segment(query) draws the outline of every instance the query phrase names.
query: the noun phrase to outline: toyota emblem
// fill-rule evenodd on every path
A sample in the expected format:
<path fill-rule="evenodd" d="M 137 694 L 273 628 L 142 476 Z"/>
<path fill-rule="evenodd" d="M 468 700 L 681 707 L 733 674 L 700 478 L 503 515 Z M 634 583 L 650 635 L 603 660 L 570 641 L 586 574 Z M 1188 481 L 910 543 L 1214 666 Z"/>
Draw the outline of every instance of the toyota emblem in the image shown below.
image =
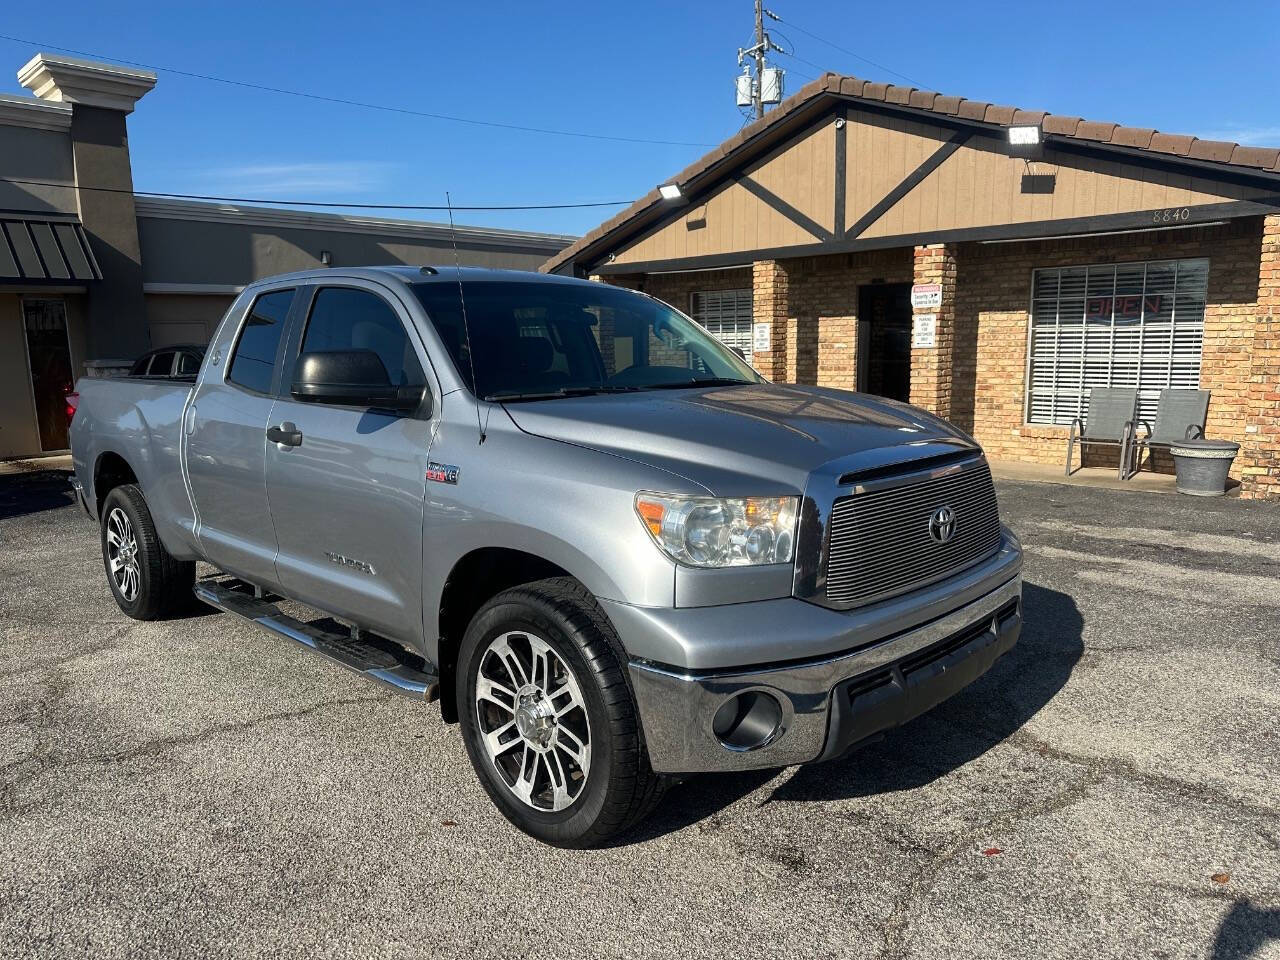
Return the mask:
<path fill-rule="evenodd" d="M 954 511 L 949 506 L 942 506 L 932 513 L 929 523 L 929 534 L 934 541 L 940 544 L 946 544 L 954 538 L 956 531 L 956 520 Z"/>

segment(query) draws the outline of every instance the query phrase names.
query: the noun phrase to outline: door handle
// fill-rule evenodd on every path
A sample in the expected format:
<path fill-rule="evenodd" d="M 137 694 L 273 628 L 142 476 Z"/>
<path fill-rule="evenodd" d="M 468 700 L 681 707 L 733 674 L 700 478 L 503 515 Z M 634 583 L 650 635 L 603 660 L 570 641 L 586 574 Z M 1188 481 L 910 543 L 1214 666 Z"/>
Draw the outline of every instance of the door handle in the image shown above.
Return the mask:
<path fill-rule="evenodd" d="M 288 446 L 300 446 L 303 438 L 302 432 L 291 422 L 286 421 L 280 425 L 269 427 L 266 431 L 266 437 L 269 441 Z"/>

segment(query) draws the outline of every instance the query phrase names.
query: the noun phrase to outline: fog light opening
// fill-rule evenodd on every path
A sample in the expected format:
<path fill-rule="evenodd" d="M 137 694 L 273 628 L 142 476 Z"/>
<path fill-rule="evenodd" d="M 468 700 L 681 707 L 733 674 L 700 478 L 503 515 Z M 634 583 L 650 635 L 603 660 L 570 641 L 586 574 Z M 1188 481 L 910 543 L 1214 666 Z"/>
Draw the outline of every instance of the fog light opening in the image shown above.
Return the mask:
<path fill-rule="evenodd" d="M 726 748 L 736 751 L 748 751 L 767 745 L 782 732 L 782 708 L 778 701 L 766 692 L 756 690 L 744 692 L 729 699 L 717 710 L 712 723 L 712 732 Z"/>

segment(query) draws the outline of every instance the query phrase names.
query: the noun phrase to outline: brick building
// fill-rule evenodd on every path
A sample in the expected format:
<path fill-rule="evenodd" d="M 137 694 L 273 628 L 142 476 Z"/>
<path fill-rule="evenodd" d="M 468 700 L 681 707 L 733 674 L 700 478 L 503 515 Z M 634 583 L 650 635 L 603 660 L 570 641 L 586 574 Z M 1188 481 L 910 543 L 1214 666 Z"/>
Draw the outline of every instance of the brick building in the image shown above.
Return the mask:
<path fill-rule="evenodd" d="M 1150 421 L 1162 387 L 1210 389 L 1207 435 L 1243 445 L 1233 470 L 1245 496 L 1280 498 L 1280 315 L 1280 152 L 1024 110 L 828 74 L 546 263 L 543 270 L 589 276 L 643 290 L 670 302 L 749 355 L 757 369 L 774 380 L 835 386 L 905 399 L 948 418 L 975 436 L 993 458 L 1061 463 L 1070 421 L 1083 413 L 1091 386 L 1138 387 L 1141 415 Z"/>

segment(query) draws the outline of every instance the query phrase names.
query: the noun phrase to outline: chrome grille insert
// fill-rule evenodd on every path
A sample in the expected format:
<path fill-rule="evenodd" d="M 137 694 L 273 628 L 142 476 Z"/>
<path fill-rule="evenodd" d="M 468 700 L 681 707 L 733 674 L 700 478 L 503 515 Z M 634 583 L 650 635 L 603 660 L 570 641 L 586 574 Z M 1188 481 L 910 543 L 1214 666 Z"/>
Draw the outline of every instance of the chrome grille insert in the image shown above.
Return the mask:
<path fill-rule="evenodd" d="M 859 606 L 901 594 L 954 574 L 998 552 L 1001 534 L 997 502 L 990 471 L 984 459 L 939 477 L 850 495 L 836 500 L 831 511 L 825 590 L 827 602 L 844 606 Z M 930 534 L 930 518 L 943 506 L 954 513 L 954 534 L 948 542 L 939 543 Z"/>

